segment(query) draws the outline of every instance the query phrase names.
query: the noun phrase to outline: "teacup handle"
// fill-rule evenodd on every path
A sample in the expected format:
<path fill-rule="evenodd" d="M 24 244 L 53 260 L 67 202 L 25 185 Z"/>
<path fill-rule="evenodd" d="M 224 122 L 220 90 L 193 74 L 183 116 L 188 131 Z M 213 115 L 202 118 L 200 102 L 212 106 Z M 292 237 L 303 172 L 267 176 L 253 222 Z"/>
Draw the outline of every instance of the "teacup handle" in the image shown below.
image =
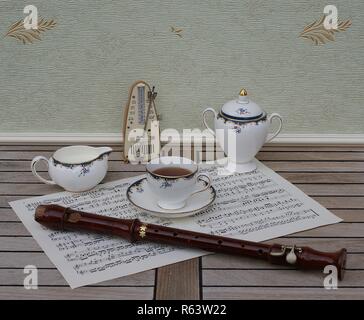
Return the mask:
<path fill-rule="evenodd" d="M 280 132 L 282 128 L 283 122 L 282 117 L 277 113 L 273 113 L 268 117 L 268 121 L 270 125 L 271 124 L 273 119 L 276 118 L 279 120 L 279 126 L 276 132 L 267 137 L 266 141 L 265 141 L 266 143 L 270 141 L 276 137 Z"/>
<path fill-rule="evenodd" d="M 37 162 L 42 160 L 46 162 L 47 164 L 48 169 L 49 167 L 49 160 L 46 158 L 42 156 L 37 156 L 32 160 L 31 165 L 31 169 L 34 176 L 38 178 L 41 182 L 45 183 L 46 184 L 53 185 L 57 184 L 52 180 L 49 180 L 45 179 L 38 174 L 35 167 L 37 163 Z"/>
<path fill-rule="evenodd" d="M 208 112 L 212 112 L 213 113 L 215 118 L 217 117 L 216 112 L 213 108 L 209 107 L 207 108 L 203 111 L 202 117 L 203 115 L 203 123 L 204 125 L 213 136 L 215 136 L 215 132 L 209 127 L 206 121 L 206 115 Z"/>
<path fill-rule="evenodd" d="M 206 174 L 202 173 L 197 176 L 197 181 L 202 181 L 208 184 L 203 188 L 200 190 L 194 192 L 189 196 L 192 196 L 196 194 L 204 191 L 210 188 L 211 184 L 211 178 Z M 207 181 L 201 178 L 203 177 L 207 178 Z"/>

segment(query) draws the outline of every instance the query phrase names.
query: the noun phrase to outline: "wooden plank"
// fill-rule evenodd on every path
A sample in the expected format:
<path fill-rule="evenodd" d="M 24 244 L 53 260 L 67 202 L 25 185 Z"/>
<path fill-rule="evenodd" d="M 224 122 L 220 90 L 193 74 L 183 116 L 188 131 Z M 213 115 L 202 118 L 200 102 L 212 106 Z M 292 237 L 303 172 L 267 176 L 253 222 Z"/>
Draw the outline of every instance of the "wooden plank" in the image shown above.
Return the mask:
<path fill-rule="evenodd" d="M 37 243 L 32 237 L 24 237 L 18 236 L 20 237 L 4 237 L 0 239 L 0 251 L 19 251 L 23 252 L 30 251 L 38 251 L 42 252 L 43 251 Z"/>
<path fill-rule="evenodd" d="M 292 269 L 291 267 L 271 264 L 266 261 L 242 256 L 238 256 L 218 254 L 213 254 L 202 257 L 202 268 L 205 269 Z M 360 269 L 364 270 L 364 254 L 357 254 L 349 253 L 347 256 L 347 262 L 346 269 Z"/>
<path fill-rule="evenodd" d="M 331 210 L 332 214 L 333 213 L 344 220 L 344 222 L 364 222 L 364 210 L 362 209 L 355 210 L 345 209 L 337 209 L 335 210 Z"/>
<path fill-rule="evenodd" d="M 297 184 L 298 189 L 299 188 L 307 194 L 311 196 L 318 195 L 353 195 L 351 196 L 360 195 L 364 195 L 364 184 L 349 184 L 343 185 L 337 184 L 333 185 L 319 184 Z M 61 187 L 51 185 L 39 184 L 5 184 L 0 183 L 0 195 L 35 195 L 52 193 L 64 191 Z M 125 174 L 125 176 L 137 176 L 142 173 L 134 173 L 129 174 Z"/>
<path fill-rule="evenodd" d="M 45 253 L 41 252 L 0 252 L 0 268 L 23 268 L 27 265 L 34 265 L 40 268 L 55 268 L 54 264 L 48 258 Z"/>
<path fill-rule="evenodd" d="M 364 223 L 338 223 L 340 224 L 335 224 L 321 227 L 289 235 L 287 237 L 345 237 L 360 237 L 364 238 Z M 12 222 L 7 223 L 1 222 L 0 225 L 0 236 L 10 236 L 14 235 L 19 236 L 30 236 L 29 232 L 26 229 L 22 223 Z"/>
<path fill-rule="evenodd" d="M 333 195 L 334 196 L 355 196 L 359 195 L 360 196 L 364 195 L 364 184 L 296 184 L 296 186 L 309 196 L 329 196 Z M 1 190 L 1 185 L 0 188 Z"/>
<path fill-rule="evenodd" d="M 298 145 L 276 144 L 267 144 L 263 146 L 262 151 L 293 151 L 318 152 L 322 151 L 331 152 L 337 152 L 341 151 L 345 152 L 364 152 L 364 146 L 360 145 L 345 145 L 341 144 L 337 145 Z M 30 143 L 25 144 L 23 143 L 16 144 L 15 142 L 10 144 L 4 144 L 0 145 L 0 151 L 19 151 L 48 150 L 53 151 L 70 144 L 52 144 Z M 93 144 L 87 144 L 94 146 L 107 146 L 111 147 L 115 150 L 123 150 L 123 144 L 107 144 L 95 143 Z"/>
<path fill-rule="evenodd" d="M 0 183 L 4 183 L 8 184 L 15 183 L 20 183 L 24 184 L 28 183 L 35 184 L 43 184 L 30 172 L 0 172 Z M 112 172 L 108 172 L 103 182 L 108 182 L 117 180 L 133 176 L 144 174 L 145 172 L 144 167 L 142 171 Z M 48 173 L 43 173 L 41 176 L 48 177 Z"/>
<path fill-rule="evenodd" d="M 25 196 L 0 196 L 0 208 L 10 208 L 9 202 L 18 200 L 28 198 Z M 39 197 L 41 195 L 40 193 Z"/>
<path fill-rule="evenodd" d="M 364 237 L 364 223 L 347 223 L 342 223 L 325 226 L 289 235 L 286 237 Z M 9 236 L 13 235 L 20 236 L 30 236 L 29 232 L 25 228 L 22 223 L 16 222 L 0 222 L 0 236 Z"/>
<path fill-rule="evenodd" d="M 364 210 L 362 209 L 334 209 L 336 210 L 331 210 L 331 212 L 343 219 L 344 219 L 345 222 L 364 222 Z M 16 215 L 14 211 L 10 208 L 0 208 L 0 222 L 20 222 L 19 218 Z"/>
<path fill-rule="evenodd" d="M 27 196 L 43 194 L 55 193 L 64 191 L 64 189 L 56 185 L 48 185 L 40 183 L 41 184 L 23 184 L 19 183 L 19 184 L 14 183 L 10 184 L 4 183 L 0 183 L 0 195 L 27 195 Z M 124 178 L 143 175 L 145 172 L 128 172 L 124 174 Z"/>
<path fill-rule="evenodd" d="M 276 144 L 266 144 L 261 148 L 260 152 L 307 152 L 305 153 L 314 152 L 359 152 L 364 152 L 364 144 L 346 145 L 342 144 L 342 145 L 298 145 Z M 213 144 L 199 143 L 201 144 L 195 144 L 194 147 L 195 149 L 205 151 L 215 150 L 218 152 L 222 151 L 221 147 L 217 143 Z M 188 146 L 187 144 L 183 145 L 187 148 Z"/>
<path fill-rule="evenodd" d="M 263 163 L 275 171 L 284 172 L 364 172 L 364 162 L 349 162 L 351 161 L 343 162 L 336 161 L 328 162 L 311 162 L 289 161 L 263 161 Z"/>
<path fill-rule="evenodd" d="M 286 152 L 280 151 L 265 151 L 257 154 L 257 159 L 262 161 L 263 160 L 286 161 L 347 161 L 364 161 L 364 152 L 323 152 L 319 151 L 315 152 L 307 152 L 301 151 L 297 152 L 293 151 Z"/>
<path fill-rule="evenodd" d="M 321 151 L 330 152 L 340 152 L 338 151 L 347 152 L 364 152 L 364 145 L 342 145 L 344 144 L 338 145 L 302 145 L 272 144 L 267 144 L 263 146 L 262 151 L 291 151 L 314 152 L 323 152 Z"/>
<path fill-rule="evenodd" d="M 317 183 L 323 184 L 326 183 L 330 184 L 331 183 L 337 184 L 338 183 L 343 184 L 350 183 L 348 184 L 360 183 L 364 183 L 364 173 L 336 173 L 314 172 L 316 173 L 306 172 L 302 173 L 298 172 L 278 172 L 282 177 L 286 179 L 292 183 L 308 183 L 312 184 Z"/>
<path fill-rule="evenodd" d="M 0 153 L 3 151 L 55 151 L 60 148 L 71 145 L 69 144 L 47 144 L 33 143 L 31 144 L 4 144 L 0 145 Z M 122 151 L 123 149 L 123 145 L 121 144 L 104 144 L 97 143 L 93 144 L 88 144 L 88 145 L 97 147 L 100 146 L 108 146 L 112 148 L 113 150 L 118 151 Z"/>
<path fill-rule="evenodd" d="M 264 161 L 263 163 L 275 171 L 288 172 L 360 172 L 364 172 L 364 162 L 353 162 L 347 161 L 346 162 L 334 161 L 330 162 L 326 161 L 319 162 L 281 161 Z M 28 172 L 30 169 L 30 162 L 21 160 L 19 161 L 13 161 L 5 160 L 0 162 L 0 172 L 19 171 L 24 171 Z M 124 164 L 119 161 L 109 161 L 109 172 L 118 171 L 142 171 L 145 169 L 143 165 Z M 38 172 L 44 172 L 48 170 L 45 163 L 41 162 L 37 167 Z"/>
<path fill-rule="evenodd" d="M 9 160 L 23 160 L 30 161 L 35 157 L 41 155 L 47 158 L 49 158 L 53 155 L 54 151 L 50 151 L 0 151 L 0 161 Z M 120 161 L 121 161 L 122 157 L 122 151 L 114 151 L 109 155 L 109 160 Z"/>
<path fill-rule="evenodd" d="M 328 209 L 356 209 L 356 208 L 360 209 L 364 209 L 364 197 L 332 196 L 333 197 L 314 196 L 312 198 Z M 20 196 L 7 195 L 5 196 L 0 196 L 0 208 L 10 208 L 9 202 L 18 200 L 28 198 L 28 197 L 24 195 Z M 31 196 L 40 196 L 44 194 L 39 194 L 37 195 L 35 194 Z"/>
<path fill-rule="evenodd" d="M 155 274 L 155 270 L 150 270 L 135 274 L 129 276 L 121 277 L 110 280 L 95 284 L 92 286 L 154 286 Z M 66 281 L 57 269 L 38 269 L 38 286 L 68 286 Z M 25 276 L 23 270 L 24 266 L 20 269 L 0 269 L 0 285 L 13 286 L 23 285 L 23 281 Z"/>
<path fill-rule="evenodd" d="M 40 287 L 36 290 L 26 290 L 23 286 L 19 287 L 7 287 L 0 287 L 0 299 L 21 300 L 27 299 L 34 300 L 54 300 L 52 299 L 61 300 L 76 300 L 93 299 L 98 300 L 102 299 L 119 300 L 137 300 L 142 299 L 149 300 L 153 299 L 154 287 L 133 287 L 135 286 L 127 287 L 85 287 L 74 289 L 67 287 Z"/>
<path fill-rule="evenodd" d="M 323 281 L 325 277 L 324 271 L 314 270 L 294 270 L 290 269 L 286 270 L 228 270 L 209 269 L 202 272 L 202 280 L 203 286 L 221 286 L 264 287 L 317 287 L 323 287 Z M 339 284 L 346 287 L 362 287 L 364 292 L 364 270 L 346 270 L 344 279 Z"/>
<path fill-rule="evenodd" d="M 0 160 L 0 172 L 9 172 L 18 171 L 23 172 L 21 171 L 30 172 L 30 161 L 22 160 L 18 161 Z M 124 171 L 144 171 L 146 166 L 142 165 L 125 164 L 120 161 L 108 161 L 109 172 L 117 171 L 115 172 Z M 48 171 L 46 163 L 40 162 L 37 166 L 37 172 L 44 172 Z"/>
<path fill-rule="evenodd" d="M 0 208 L 0 222 L 8 221 L 15 222 L 20 222 L 20 221 L 13 210 L 10 208 Z"/>
<path fill-rule="evenodd" d="M 43 195 L 51 193 L 56 193 L 64 191 L 64 189 L 56 185 L 36 184 L 1 184 L 0 182 L 0 195 L 10 195 L 14 196 L 19 195 L 24 195 L 29 197 L 33 195 Z M 48 176 L 44 175 L 45 178 L 48 178 Z"/>
<path fill-rule="evenodd" d="M 314 237 L 339 237 L 337 238 L 344 237 L 364 237 L 364 223 L 340 223 L 338 224 L 334 224 L 313 229 L 288 235 L 286 237 Z"/>
<path fill-rule="evenodd" d="M 295 185 L 308 195 L 311 196 L 315 196 L 336 195 L 340 196 L 347 195 L 349 196 L 364 195 L 364 184 L 300 184 Z M 61 187 L 52 185 L 40 184 L 12 184 L 0 183 L 0 195 L 30 195 L 35 194 L 35 195 L 52 193 L 64 191 Z M 143 172 L 134 172 L 130 174 L 125 172 L 125 176 L 137 176 L 143 174 Z"/>
<path fill-rule="evenodd" d="M 346 222 L 364 222 L 364 209 L 331 209 L 333 210 L 329 210 L 336 215 L 341 218 Z M 20 221 L 16 214 L 15 213 L 11 208 L 0 208 L 0 222 L 6 221 L 9 222 L 18 222 Z"/>
<path fill-rule="evenodd" d="M 7 223 L 1 222 L 0 225 L 0 237 L 3 236 L 30 236 L 30 234 L 22 223 L 14 222 Z"/>
<path fill-rule="evenodd" d="M 344 220 L 346 222 L 364 222 L 364 209 L 335 209 L 330 211 Z M 0 222 L 18 222 L 20 221 L 13 210 L 10 208 L 0 208 Z"/>
<path fill-rule="evenodd" d="M 355 300 L 364 299 L 364 290 L 361 288 L 340 288 L 337 290 L 328 290 L 324 288 L 270 288 L 262 287 L 264 288 L 240 287 L 203 287 L 203 295 L 204 299 L 211 300 L 217 299 L 218 300 L 232 300 L 236 299 L 241 300 L 247 299 L 252 300 L 272 299 L 277 300 L 283 299 L 281 300 L 305 299 L 309 300 L 324 299 L 336 300 L 340 299 Z"/>
<path fill-rule="evenodd" d="M 340 196 L 329 197 L 317 196 L 313 196 L 312 198 L 328 209 L 364 209 L 364 197 L 350 197 L 344 196 L 340 197 Z M 0 198 L 0 204 L 1 202 L 1 196 Z"/>
<path fill-rule="evenodd" d="M 290 238 L 286 237 L 284 238 L 279 238 L 272 240 L 266 242 L 269 243 L 279 243 L 285 245 L 292 245 L 292 243 L 298 246 L 309 246 L 317 250 L 324 251 L 335 251 L 341 248 L 347 248 L 348 252 L 353 253 L 364 253 L 364 243 L 362 238 L 339 238 L 341 237 L 325 238 L 321 237 L 317 238 L 312 237 L 308 238 Z M 39 246 L 32 237 L 17 236 L 19 237 L 2 237 L 0 243 L 0 251 L 21 252 L 38 251 L 43 252 Z"/>
<path fill-rule="evenodd" d="M 156 291 L 155 299 L 160 300 L 196 300 L 200 299 L 199 274 L 199 258 L 195 259 L 192 259 L 178 263 L 159 268 L 157 272 Z"/>
<path fill-rule="evenodd" d="M 364 209 L 335 209 L 330 211 L 341 218 L 346 222 L 364 222 Z M 21 221 L 19 219 L 13 210 L 14 209 L 8 208 L 0 208 L 0 222 L 17 222 Z"/>
<path fill-rule="evenodd" d="M 239 256 L 218 254 L 213 254 L 202 257 L 202 268 L 205 269 L 277 269 L 291 269 L 287 266 L 274 265 L 262 260 L 252 258 L 243 256 Z M 27 265 L 35 265 L 39 268 L 44 268 L 55 269 L 54 265 L 43 252 L 0 252 L 0 268 L 23 268 Z M 348 253 L 347 264 L 346 269 L 364 269 L 364 254 L 358 253 Z"/>
<path fill-rule="evenodd" d="M 331 212 L 343 219 L 344 219 L 345 222 L 364 222 L 364 210 L 362 209 L 337 209 L 335 210 L 331 210 Z M 0 208 L 0 222 L 18 222 L 20 221 L 13 210 L 10 208 Z"/>

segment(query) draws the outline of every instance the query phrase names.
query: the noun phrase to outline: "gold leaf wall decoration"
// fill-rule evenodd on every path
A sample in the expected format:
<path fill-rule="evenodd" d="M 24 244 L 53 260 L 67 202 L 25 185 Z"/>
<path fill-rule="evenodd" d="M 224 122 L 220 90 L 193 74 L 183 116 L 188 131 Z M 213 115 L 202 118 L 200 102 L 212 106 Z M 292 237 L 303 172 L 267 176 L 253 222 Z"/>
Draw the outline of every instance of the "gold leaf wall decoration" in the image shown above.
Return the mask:
<path fill-rule="evenodd" d="M 24 28 L 24 20 L 22 19 L 13 24 L 5 35 L 6 36 L 14 38 L 20 41 L 24 44 L 30 44 L 37 40 L 41 40 L 41 34 L 48 30 L 53 29 L 56 25 L 56 21 L 53 19 L 47 20 L 41 17 L 38 23 L 38 29 L 29 29 L 29 30 Z"/>
<path fill-rule="evenodd" d="M 325 16 L 324 14 L 321 18 L 306 26 L 300 34 L 299 36 L 303 38 L 311 40 L 315 45 L 324 44 L 330 41 L 335 41 L 335 34 L 340 32 L 345 31 L 353 24 L 350 19 L 338 23 L 337 29 L 326 29 L 324 25 Z"/>
<path fill-rule="evenodd" d="M 171 32 L 175 34 L 181 38 L 184 36 L 181 34 L 183 31 L 183 29 L 178 28 L 171 26 Z"/>

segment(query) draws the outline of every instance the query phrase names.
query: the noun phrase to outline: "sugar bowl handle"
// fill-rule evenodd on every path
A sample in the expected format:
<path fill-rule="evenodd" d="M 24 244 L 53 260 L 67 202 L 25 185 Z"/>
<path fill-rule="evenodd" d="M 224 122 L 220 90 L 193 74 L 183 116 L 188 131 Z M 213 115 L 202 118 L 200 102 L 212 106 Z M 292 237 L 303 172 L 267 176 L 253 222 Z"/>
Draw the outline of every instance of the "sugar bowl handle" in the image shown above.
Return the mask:
<path fill-rule="evenodd" d="M 277 113 L 273 113 L 268 117 L 268 121 L 270 125 L 271 124 L 273 119 L 276 118 L 279 120 L 279 126 L 275 133 L 269 135 L 266 140 L 265 143 L 269 142 L 277 136 L 280 132 L 282 128 L 283 122 L 282 117 Z"/>
<path fill-rule="evenodd" d="M 38 161 L 45 161 L 47 164 L 48 169 L 49 167 L 49 160 L 46 158 L 42 156 L 37 156 L 32 160 L 31 165 L 31 169 L 34 176 L 38 178 L 41 182 L 45 183 L 46 184 L 53 185 L 57 184 L 52 180 L 49 180 L 45 179 L 38 174 L 35 167 Z"/>
<path fill-rule="evenodd" d="M 215 136 L 215 134 L 214 130 L 211 129 L 208 125 L 206 121 L 206 115 L 208 112 L 212 112 L 214 114 L 214 118 L 218 117 L 217 116 L 216 112 L 213 108 L 210 107 L 206 108 L 203 112 L 203 123 L 204 125 L 213 136 Z"/>

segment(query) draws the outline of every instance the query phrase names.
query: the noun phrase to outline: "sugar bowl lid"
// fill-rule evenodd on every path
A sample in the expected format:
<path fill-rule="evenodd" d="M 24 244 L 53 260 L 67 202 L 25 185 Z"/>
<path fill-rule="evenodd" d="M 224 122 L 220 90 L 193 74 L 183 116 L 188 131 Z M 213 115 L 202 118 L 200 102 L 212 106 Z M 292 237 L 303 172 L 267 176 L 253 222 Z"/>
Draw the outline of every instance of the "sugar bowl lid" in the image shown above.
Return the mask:
<path fill-rule="evenodd" d="M 259 119 L 265 115 L 265 112 L 261 108 L 261 107 L 251 100 L 248 97 L 247 91 L 245 89 L 241 89 L 239 93 L 239 97 L 237 99 L 229 101 L 223 105 L 220 112 L 222 117 L 239 121 L 250 121 Z"/>

